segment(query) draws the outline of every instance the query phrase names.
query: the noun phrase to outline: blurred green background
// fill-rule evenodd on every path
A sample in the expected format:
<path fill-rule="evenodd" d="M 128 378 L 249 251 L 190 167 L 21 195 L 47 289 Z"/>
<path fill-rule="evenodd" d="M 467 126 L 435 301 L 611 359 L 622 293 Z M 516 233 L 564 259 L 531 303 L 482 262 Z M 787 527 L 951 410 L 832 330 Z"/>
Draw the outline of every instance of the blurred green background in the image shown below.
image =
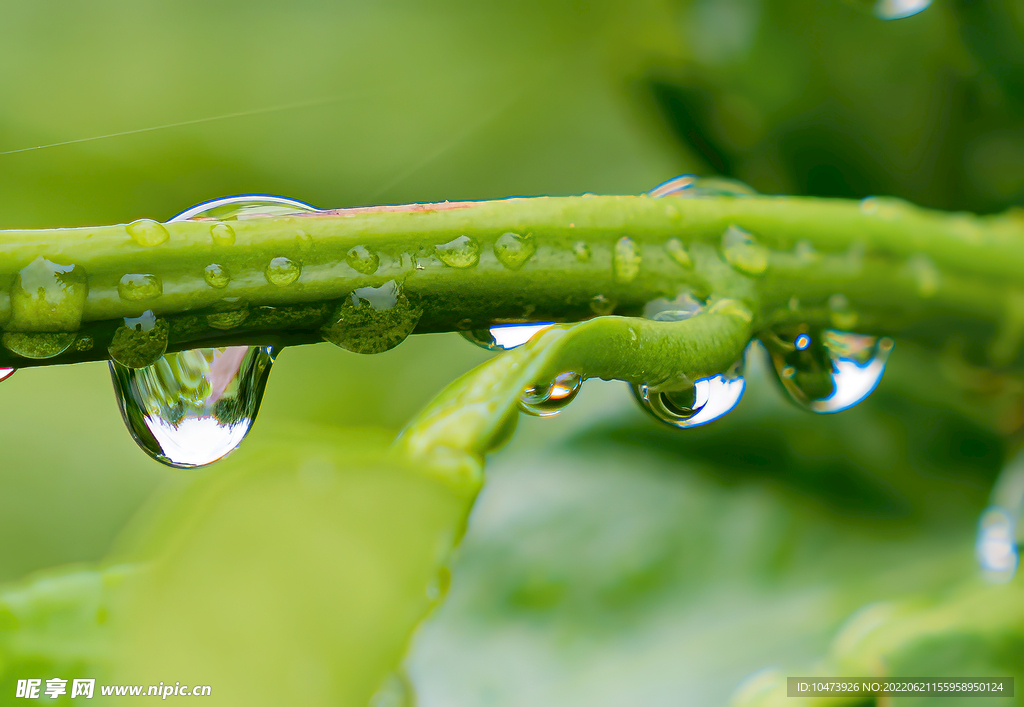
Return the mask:
<path fill-rule="evenodd" d="M 456 2 L 149 2 L 53 0 L 0 7 L 0 228 L 36 228 L 164 219 L 207 199 L 241 193 L 278 193 L 323 207 L 546 194 L 639 193 L 681 172 L 720 173 L 746 181 L 762 192 L 854 197 L 888 193 L 934 208 L 990 212 L 1021 204 L 1024 193 L 1024 3 L 941 1 L 912 18 L 883 22 L 855 3 L 812 0 Z M 418 634 L 407 664 L 422 705 L 722 705 L 743 678 L 766 666 L 813 663 L 851 612 L 869 603 L 940 591 L 975 576 L 974 527 L 1010 446 L 988 399 L 946 396 L 947 380 L 928 376 L 898 346 L 880 391 L 854 412 L 815 418 L 789 406 L 752 361 L 748 391 L 737 413 L 705 429 L 683 432 L 660 429 L 637 411 L 624 385 L 589 383 L 576 404 L 554 420 L 524 420 L 513 443 L 496 456 L 457 563 L 448 600 Z M 42 567 L 100 559 L 139 506 L 190 475 L 162 468 L 138 451 L 119 419 L 105 365 L 24 370 L 0 386 L 0 577 L 12 580 Z M 392 352 L 365 358 L 324 344 L 287 350 L 277 360 L 254 437 L 298 422 L 396 430 L 441 387 L 488 355 L 453 334 L 414 337 Z M 936 647 L 918 672 L 1006 673 L 1021 666 L 1021 644 L 979 650 L 968 634 Z"/>

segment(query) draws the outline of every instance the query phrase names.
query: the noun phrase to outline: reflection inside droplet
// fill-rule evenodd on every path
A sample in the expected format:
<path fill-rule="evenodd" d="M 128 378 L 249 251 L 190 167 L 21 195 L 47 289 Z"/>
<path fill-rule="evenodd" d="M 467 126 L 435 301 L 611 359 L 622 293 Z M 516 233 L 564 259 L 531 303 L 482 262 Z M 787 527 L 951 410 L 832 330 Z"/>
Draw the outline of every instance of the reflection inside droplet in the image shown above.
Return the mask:
<path fill-rule="evenodd" d="M 1016 522 L 1011 511 L 999 506 L 991 506 L 981 515 L 976 543 L 976 556 L 985 578 L 994 583 L 1004 583 L 1013 578 L 1019 563 L 1019 550 L 1016 538 Z"/>
<path fill-rule="evenodd" d="M 698 380 L 687 391 L 651 392 L 647 384 L 633 385 L 632 389 L 635 397 L 644 409 L 658 420 L 679 428 L 695 427 L 709 423 L 727 414 L 739 403 L 745 388 L 745 381 L 742 375 L 742 362 L 737 362 L 727 372 Z"/>
<path fill-rule="evenodd" d="M 248 432 L 256 416 L 275 353 L 271 346 L 256 347 L 236 346 L 199 349 L 165 355 L 152 365 L 139 369 L 128 368 L 114 361 L 110 365 L 116 396 L 126 425 L 139 446 L 153 458 L 170 466 L 186 468 L 206 465 L 220 459 L 237 447 Z"/>
<path fill-rule="evenodd" d="M 541 323 L 497 325 L 486 329 L 464 331 L 460 332 L 462 336 L 472 343 L 483 348 L 494 351 L 509 350 L 525 344 L 537 333 L 553 325 L 553 322 L 545 322 Z"/>
<path fill-rule="evenodd" d="M 16 369 L 12 368 L 0 368 L 0 381 L 4 381 L 13 375 Z"/>
<path fill-rule="evenodd" d="M 577 372 L 567 372 L 558 375 L 550 384 L 533 386 L 525 390 L 520 399 L 520 409 L 528 414 L 540 417 L 549 417 L 557 414 L 567 407 L 582 389 L 583 377 Z"/>
<path fill-rule="evenodd" d="M 875 5 L 874 10 L 875 17 L 885 20 L 889 20 L 900 19 L 912 16 L 921 12 L 929 7 L 932 0 L 878 0 Z"/>

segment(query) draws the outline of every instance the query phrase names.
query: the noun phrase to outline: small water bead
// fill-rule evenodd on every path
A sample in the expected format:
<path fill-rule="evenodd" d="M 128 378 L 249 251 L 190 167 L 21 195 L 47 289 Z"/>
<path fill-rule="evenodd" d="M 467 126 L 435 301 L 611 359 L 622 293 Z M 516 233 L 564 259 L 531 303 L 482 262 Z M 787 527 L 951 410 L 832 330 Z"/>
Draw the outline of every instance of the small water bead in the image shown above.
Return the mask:
<path fill-rule="evenodd" d="M 684 244 L 677 238 L 671 238 L 665 244 L 664 248 L 667 254 L 671 257 L 673 261 L 683 267 L 689 268 L 693 266 L 692 260 Z"/>
<path fill-rule="evenodd" d="M 462 235 L 444 244 L 435 247 L 435 255 L 446 265 L 453 268 L 464 269 L 472 268 L 479 263 L 480 247 L 476 240 L 468 236 Z"/>
<path fill-rule="evenodd" d="M 764 273 L 768 266 L 768 249 L 757 241 L 753 235 L 745 230 L 735 225 L 730 225 L 723 234 L 721 242 L 722 251 L 726 259 L 733 268 L 745 274 L 756 276 Z"/>
<path fill-rule="evenodd" d="M 402 290 L 401 285 L 393 279 L 378 287 L 357 288 L 350 297 L 344 299 L 330 316 L 328 323 L 321 328 L 320 333 L 325 340 L 347 350 L 363 354 L 379 353 L 395 347 L 407 338 L 414 330 L 423 312 L 422 307 L 412 301 Z"/>
<path fill-rule="evenodd" d="M 590 303 L 590 308 L 595 314 L 603 316 L 612 314 L 617 306 L 617 300 L 601 294 L 598 294 L 591 298 Z"/>
<path fill-rule="evenodd" d="M 236 235 L 232 226 L 226 223 L 218 223 L 211 226 L 210 232 L 213 243 L 218 246 L 224 247 L 233 245 L 236 239 Z"/>
<path fill-rule="evenodd" d="M 675 298 L 671 300 L 664 298 L 657 298 L 646 303 L 644 307 L 643 317 L 655 321 L 681 321 L 690 318 L 703 311 L 704 305 L 688 292 L 682 292 Z"/>
<path fill-rule="evenodd" d="M 879 338 L 829 330 L 803 328 L 780 332 L 765 341 L 780 383 L 794 401 L 811 411 L 823 414 L 835 413 L 852 407 L 865 399 L 875 388 L 883 375 L 886 362 L 893 347 L 893 341 L 886 337 Z"/>
<path fill-rule="evenodd" d="M 318 209 L 306 203 L 292 199 L 269 195 L 241 195 L 208 201 L 191 208 L 175 216 L 169 221 L 203 220 L 236 221 L 273 216 L 279 216 L 298 213 L 316 212 Z M 234 232 L 229 225 L 224 224 L 230 231 L 230 242 L 218 245 L 231 245 L 234 241 Z M 211 229 L 211 234 L 216 238 Z M 226 230 L 220 232 L 226 234 Z"/>
<path fill-rule="evenodd" d="M 616 242 L 613 252 L 613 272 L 615 281 L 621 284 L 627 284 L 633 281 L 639 273 L 641 262 L 641 256 L 638 245 L 628 236 L 623 236 Z"/>
<path fill-rule="evenodd" d="M 149 219 L 140 219 L 126 225 L 125 228 L 129 236 L 138 244 L 145 247 L 152 247 L 160 245 L 168 241 L 170 237 L 168 230 L 164 225 L 156 221 Z"/>
<path fill-rule="evenodd" d="M 250 317 L 250 311 L 246 306 L 242 308 L 228 311 L 211 313 L 206 315 L 206 322 L 212 328 L 220 330 L 229 330 L 238 326 L 245 322 Z"/>
<path fill-rule="evenodd" d="M 169 466 L 187 468 L 202 466 L 218 460 L 236 448 L 247 434 L 258 412 L 266 383 L 276 353 L 272 347 L 237 346 L 199 349 L 165 355 L 152 365 L 141 369 L 128 368 L 115 361 L 109 363 L 116 396 L 124 420 L 135 441 L 149 456 Z"/>
<path fill-rule="evenodd" d="M 549 417 L 557 414 L 566 408 L 578 394 L 582 387 L 583 379 L 581 374 L 574 372 L 567 372 L 557 375 L 553 381 L 547 384 L 531 386 L 522 393 L 519 402 L 519 408 L 524 413 L 540 417 Z"/>
<path fill-rule="evenodd" d="M 77 336 L 72 332 L 16 332 L 8 331 L 2 335 L 2 344 L 13 353 L 24 358 L 42 360 L 55 357 L 65 352 L 75 344 Z"/>
<path fill-rule="evenodd" d="M 162 282 L 158 276 L 151 274 L 125 274 L 118 283 L 118 292 L 121 299 L 127 301 L 143 301 L 153 299 L 162 295 L 163 291 Z"/>
<path fill-rule="evenodd" d="M 380 259 L 378 254 L 361 245 L 350 248 L 346 255 L 346 261 L 348 265 L 358 272 L 365 275 L 371 275 L 376 272 L 380 263 Z"/>
<path fill-rule="evenodd" d="M 940 271 L 926 255 L 919 253 L 910 257 L 907 262 L 907 267 L 917 287 L 918 293 L 922 298 L 930 298 L 936 295 L 940 287 L 941 281 Z"/>
<path fill-rule="evenodd" d="M 230 275 L 224 267 L 215 263 L 209 265 L 204 268 L 204 281 L 211 287 L 218 289 L 226 287 L 230 282 Z"/>
<path fill-rule="evenodd" d="M 723 196 L 733 196 L 737 197 L 757 195 L 757 192 L 747 185 L 739 181 L 721 177 L 701 177 L 694 175 L 683 175 L 660 184 L 647 194 L 654 198 L 672 197 L 681 198 L 693 198 Z"/>
<path fill-rule="evenodd" d="M 301 273 L 301 266 L 293 260 L 283 256 L 279 256 L 272 259 L 265 269 L 265 277 L 268 282 L 276 286 L 288 286 L 295 282 L 299 277 Z"/>
<path fill-rule="evenodd" d="M 518 270 L 536 253 L 536 245 L 532 234 L 520 235 L 508 231 L 498 238 L 493 247 L 493 251 L 496 257 L 502 265 L 511 270 Z"/>
<path fill-rule="evenodd" d="M 573 253 L 577 261 L 583 263 L 590 262 L 592 258 L 592 252 L 590 247 L 586 242 L 578 241 L 573 246 Z"/>
<path fill-rule="evenodd" d="M 801 260 L 807 263 L 813 263 L 820 260 L 820 255 L 809 240 L 801 240 L 794 246 L 794 255 Z"/>
<path fill-rule="evenodd" d="M 742 375 L 742 361 L 738 361 L 724 373 L 697 380 L 691 387 L 680 391 L 654 392 L 645 384 L 631 386 L 634 396 L 646 412 L 658 420 L 678 428 L 696 427 L 716 420 L 728 413 L 739 403 L 745 388 L 745 381 Z"/>
<path fill-rule="evenodd" d="M 166 352 L 169 334 L 169 326 L 165 319 L 157 318 L 150 309 L 137 318 L 125 318 L 123 324 L 115 331 L 108 349 L 111 358 L 126 367 L 136 369 L 152 365 Z"/>
<path fill-rule="evenodd" d="M 906 18 L 917 14 L 923 11 L 929 7 L 933 0 L 876 0 L 873 11 L 876 17 L 883 20 L 893 20 Z"/>
<path fill-rule="evenodd" d="M 9 378 L 15 373 L 16 369 L 12 368 L 0 368 L 0 382 L 1 382 Z"/>
<path fill-rule="evenodd" d="M 81 266 L 59 264 L 39 256 L 18 273 L 10 291 L 10 318 L 6 328 L 18 331 L 75 331 L 80 325 L 88 292 L 86 273 Z"/>
<path fill-rule="evenodd" d="M 461 331 L 460 334 L 469 341 L 482 348 L 493 351 L 501 351 L 513 349 L 526 343 L 537 333 L 553 325 L 552 321 L 541 323 L 496 325 L 486 329 L 478 329 Z"/>
<path fill-rule="evenodd" d="M 1014 513 L 1004 507 L 993 505 L 984 511 L 979 520 L 975 549 L 976 557 L 986 579 L 993 583 L 1005 583 L 1010 581 L 1016 573 L 1019 563 L 1019 547 L 1017 539 L 1017 520 Z"/>

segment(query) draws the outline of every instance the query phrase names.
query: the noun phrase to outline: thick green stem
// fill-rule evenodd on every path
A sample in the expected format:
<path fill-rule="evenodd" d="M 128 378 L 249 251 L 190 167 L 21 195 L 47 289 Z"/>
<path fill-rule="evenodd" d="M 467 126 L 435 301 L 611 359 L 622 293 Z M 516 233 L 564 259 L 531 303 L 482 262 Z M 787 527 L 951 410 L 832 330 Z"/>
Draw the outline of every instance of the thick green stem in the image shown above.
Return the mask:
<path fill-rule="evenodd" d="M 786 321 L 845 323 L 859 331 L 913 335 L 930 342 L 929 322 L 943 321 L 944 337 L 957 332 L 984 341 L 982 356 L 1003 364 L 1016 360 L 1024 330 L 1024 220 L 1017 213 L 988 217 L 932 212 L 883 198 L 861 202 L 788 197 L 651 198 L 647 196 L 581 196 L 346 209 L 230 222 L 234 242 L 212 233 L 218 221 L 168 222 L 166 242 L 145 246 L 161 238 L 133 238 L 125 226 L 0 232 L 0 293 L 0 323 L 8 333 L 67 331 L 75 323 L 79 341 L 68 350 L 50 359 L 32 361 L 0 348 L 0 366 L 24 366 L 108 358 L 107 346 L 124 319 L 150 311 L 169 322 L 169 349 L 273 340 L 288 344 L 321 340 L 320 330 L 357 288 L 379 287 L 393 280 L 421 314 L 414 332 L 450 331 L 518 321 L 580 321 L 614 304 L 616 314 L 637 315 L 648 301 L 690 290 L 699 296 L 717 295 L 712 263 L 692 256 L 706 243 L 723 255 L 722 234 L 733 224 L 753 234 L 769 251 L 764 273 L 740 272 L 753 289 L 744 299 L 753 316 L 753 332 Z M 69 268 L 59 292 L 38 290 L 38 258 Z M 520 236 L 518 255 L 531 253 L 523 264 L 508 256 L 499 240 L 508 232 Z M 295 280 L 274 271 L 279 257 L 302 269 Z M 211 264 L 229 278 L 203 276 Z M 39 305 L 43 293 L 53 306 Z"/>

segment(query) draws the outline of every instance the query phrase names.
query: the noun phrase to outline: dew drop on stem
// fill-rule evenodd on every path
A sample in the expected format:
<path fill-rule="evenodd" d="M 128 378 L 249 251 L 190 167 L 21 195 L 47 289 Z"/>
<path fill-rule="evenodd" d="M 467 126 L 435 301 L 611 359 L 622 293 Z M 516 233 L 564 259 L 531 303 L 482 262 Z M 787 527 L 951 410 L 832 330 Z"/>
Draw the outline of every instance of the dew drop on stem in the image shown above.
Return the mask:
<path fill-rule="evenodd" d="M 258 412 L 267 380 L 276 352 L 271 346 L 235 346 L 197 349 L 162 356 L 154 364 L 141 368 L 129 368 L 115 361 L 109 363 L 117 401 L 128 430 L 137 443 L 149 456 L 169 466 L 187 468 L 207 465 L 225 456 L 237 447 L 248 433 Z"/>
<path fill-rule="evenodd" d="M 658 198 L 670 197 L 681 198 L 694 198 L 724 196 L 744 197 L 757 195 L 756 191 L 742 182 L 722 177 L 702 177 L 695 175 L 681 175 L 657 186 L 648 193 L 649 197 Z"/>
<path fill-rule="evenodd" d="M 724 373 L 696 380 L 690 387 L 677 391 L 652 391 L 647 384 L 633 385 L 632 389 L 635 397 L 645 411 L 659 421 L 678 428 L 696 427 L 716 420 L 728 413 L 738 404 L 745 389 L 745 381 L 742 375 L 742 363 L 740 360 Z"/>
<path fill-rule="evenodd" d="M 522 394 L 519 401 L 520 410 L 527 414 L 540 417 L 549 417 L 557 414 L 566 408 L 578 394 L 582 387 L 583 377 L 577 372 L 565 372 L 557 376 L 550 383 L 534 385 L 526 389 Z"/>
<path fill-rule="evenodd" d="M 459 332 L 463 337 L 472 343 L 485 349 L 493 351 L 501 351 L 513 349 L 526 343 L 537 333 L 552 326 L 553 322 L 496 325 L 489 328 L 466 330 Z"/>

